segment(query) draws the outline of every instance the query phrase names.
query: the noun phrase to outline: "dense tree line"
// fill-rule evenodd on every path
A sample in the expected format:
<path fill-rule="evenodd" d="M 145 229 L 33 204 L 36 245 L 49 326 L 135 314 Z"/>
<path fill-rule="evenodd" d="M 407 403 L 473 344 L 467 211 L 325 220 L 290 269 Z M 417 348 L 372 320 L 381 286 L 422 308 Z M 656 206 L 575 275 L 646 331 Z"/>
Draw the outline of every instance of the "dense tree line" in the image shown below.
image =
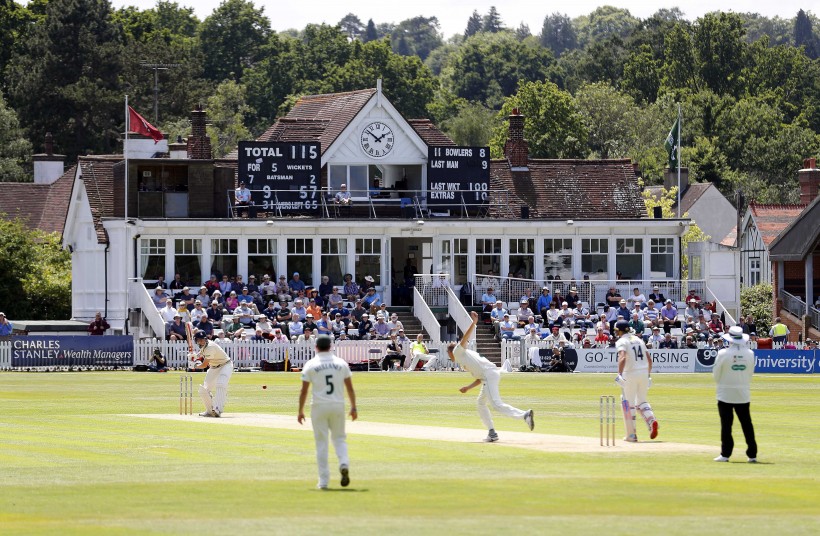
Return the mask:
<path fill-rule="evenodd" d="M 605 5 L 575 20 L 560 12 L 546 15 L 535 36 L 526 24 L 510 29 L 495 6 L 486 13 L 472 12 L 463 32 L 445 39 L 435 16 L 419 16 L 395 23 L 361 19 L 351 12 L 334 25 L 313 25 L 276 33 L 263 9 L 248 0 L 226 0 L 201 22 L 190 9 L 168 0 L 159 0 L 152 9 L 112 9 L 108 0 L 34 0 L 24 6 L 13 0 L 0 1 L 0 139 L 0 180 L 20 180 L 29 152 L 38 150 L 45 131 L 53 132 L 58 149 L 70 156 L 115 151 L 124 127 L 123 94 L 152 121 L 155 65 L 160 64 L 159 126 L 171 135 L 186 134 L 188 112 L 199 102 L 209 107 L 212 124 L 209 129 L 217 156 L 229 152 L 238 140 L 258 134 L 289 109 L 299 95 L 374 87 L 378 77 L 384 80 L 385 93 L 406 117 L 431 117 L 460 144 L 489 144 L 499 157 L 505 134 L 504 119 L 513 107 L 523 109 L 533 157 L 626 158 L 637 160 L 648 183 L 660 182 L 666 161 L 662 142 L 681 107 L 683 120 L 682 159 L 696 180 L 712 180 L 726 193 L 743 190 L 747 200 L 794 201 L 796 173 L 803 159 L 820 151 L 820 42 L 817 17 L 801 10 L 792 19 L 746 14 L 713 12 L 690 22 L 678 8 L 663 9 L 643 20 L 622 9 Z"/>

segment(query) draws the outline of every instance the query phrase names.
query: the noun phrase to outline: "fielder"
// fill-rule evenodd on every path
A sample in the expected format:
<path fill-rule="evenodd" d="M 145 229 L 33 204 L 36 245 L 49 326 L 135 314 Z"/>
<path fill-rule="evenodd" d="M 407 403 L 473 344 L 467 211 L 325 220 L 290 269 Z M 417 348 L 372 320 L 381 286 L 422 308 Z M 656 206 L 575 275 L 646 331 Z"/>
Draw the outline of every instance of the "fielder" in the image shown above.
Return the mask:
<path fill-rule="evenodd" d="M 747 347 L 749 338 L 739 326 L 733 326 L 723 337 L 729 344 L 728 348 L 719 350 L 713 369 L 713 374 L 717 387 L 717 402 L 721 425 L 721 454 L 713 460 L 719 462 L 728 462 L 733 452 L 734 442 L 732 435 L 733 418 L 736 413 L 744 434 L 747 445 L 746 453 L 749 463 L 756 463 L 757 451 L 754 429 L 750 413 L 750 385 L 755 366 L 755 357 L 753 351 Z"/>
<path fill-rule="evenodd" d="M 635 426 L 636 410 L 640 411 L 648 427 L 650 439 L 655 439 L 658 434 L 658 423 L 647 400 L 647 391 L 651 383 L 652 359 L 645 344 L 641 338 L 630 333 L 629 323 L 623 320 L 616 323 L 615 328 L 619 338 L 616 344 L 618 359 L 618 375 L 615 380 L 622 389 L 621 400 L 627 434 L 623 441 L 630 442 L 638 442 Z"/>
<path fill-rule="evenodd" d="M 328 431 L 330 431 L 338 460 L 342 487 L 349 486 L 349 462 L 345 430 L 345 412 L 343 386 L 347 392 L 351 405 L 350 414 L 353 421 L 357 419 L 356 399 L 348 364 L 330 351 L 332 339 L 326 335 L 320 335 L 316 341 L 316 355 L 306 363 L 302 370 L 302 386 L 299 399 L 298 421 L 301 425 L 305 421 L 304 408 L 309 387 L 312 383 L 311 423 L 313 427 L 319 476 L 317 488 L 327 490 L 330 474 L 328 463 Z"/>
<path fill-rule="evenodd" d="M 205 417 L 220 417 L 224 409 L 227 399 L 227 387 L 233 371 L 233 365 L 231 360 L 222 348 L 214 342 L 208 340 L 205 332 L 199 331 L 194 336 L 194 340 L 201 350 L 188 356 L 197 363 L 195 369 L 204 369 L 210 367 L 205 376 L 203 384 L 199 386 L 199 393 L 204 403 L 206 411 L 198 415 Z M 215 391 L 215 396 L 212 396 L 212 391 Z"/>
<path fill-rule="evenodd" d="M 466 348 L 475 330 L 479 317 L 477 312 L 471 311 L 472 325 L 467 329 L 458 345 L 450 343 L 447 348 L 449 359 L 457 362 L 476 378 L 474 382 L 459 389 L 463 394 L 482 383 L 482 387 L 477 400 L 479 417 L 488 429 L 488 435 L 483 442 L 496 442 L 499 438 L 495 430 L 491 414 L 488 406 L 491 405 L 496 411 L 513 418 L 523 418 L 531 431 L 534 427 L 533 410 L 524 411 L 504 403 L 501 399 L 499 391 L 500 373 L 498 368 L 488 360 L 476 352 Z"/>

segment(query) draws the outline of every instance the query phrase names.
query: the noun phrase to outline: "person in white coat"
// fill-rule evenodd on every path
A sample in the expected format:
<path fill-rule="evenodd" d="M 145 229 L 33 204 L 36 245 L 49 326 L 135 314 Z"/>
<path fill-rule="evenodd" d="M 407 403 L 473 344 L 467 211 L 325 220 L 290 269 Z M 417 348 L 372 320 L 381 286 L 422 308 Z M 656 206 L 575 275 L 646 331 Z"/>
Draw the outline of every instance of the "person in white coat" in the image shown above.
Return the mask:
<path fill-rule="evenodd" d="M 738 417 L 747 445 L 746 453 L 749 463 L 757 463 L 757 448 L 754 429 L 750 413 L 750 385 L 755 366 L 755 357 L 753 351 L 748 348 L 748 337 L 739 326 L 733 326 L 723 337 L 729 346 L 718 351 L 717 357 L 713 368 L 713 376 L 716 383 L 717 404 L 721 423 L 721 454 L 713 460 L 719 462 L 728 462 L 733 452 L 734 443 L 732 432 L 734 413 Z"/>

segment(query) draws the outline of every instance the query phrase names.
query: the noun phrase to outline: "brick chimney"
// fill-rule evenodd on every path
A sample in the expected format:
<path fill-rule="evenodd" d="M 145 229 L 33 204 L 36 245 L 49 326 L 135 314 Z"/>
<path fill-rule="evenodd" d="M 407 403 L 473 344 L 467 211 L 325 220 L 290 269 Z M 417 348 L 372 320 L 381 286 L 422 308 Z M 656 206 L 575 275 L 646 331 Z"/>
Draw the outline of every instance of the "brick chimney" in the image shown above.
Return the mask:
<path fill-rule="evenodd" d="M 54 154 L 53 135 L 48 131 L 45 136 L 44 145 L 44 153 L 33 155 L 34 183 L 48 185 L 52 184 L 62 176 L 64 172 L 65 155 Z"/>
<path fill-rule="evenodd" d="M 519 108 L 514 108 L 509 118 L 509 130 L 508 139 L 505 143 L 504 149 L 504 153 L 510 164 L 511 168 L 524 168 L 528 166 L 528 144 L 524 137 L 524 116 L 520 114 Z"/>
<path fill-rule="evenodd" d="M 798 176 L 800 191 L 800 204 L 809 204 L 817 197 L 820 192 L 820 170 L 816 168 L 816 158 L 808 158 L 803 161 L 804 169 L 798 170 Z"/>
<path fill-rule="evenodd" d="M 200 103 L 191 113 L 191 122 L 192 130 L 191 135 L 187 141 L 187 154 L 189 159 L 206 160 L 212 160 L 212 154 L 210 140 L 206 131 L 207 112 L 203 110 Z"/>

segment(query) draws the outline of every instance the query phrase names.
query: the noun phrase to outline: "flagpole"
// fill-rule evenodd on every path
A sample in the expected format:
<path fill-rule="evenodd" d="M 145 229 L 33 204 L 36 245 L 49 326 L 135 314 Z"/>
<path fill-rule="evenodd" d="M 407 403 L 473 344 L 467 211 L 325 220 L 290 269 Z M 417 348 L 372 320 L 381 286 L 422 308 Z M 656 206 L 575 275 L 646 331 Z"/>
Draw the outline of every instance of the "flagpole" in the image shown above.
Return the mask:
<path fill-rule="evenodd" d="M 680 103 L 678 103 L 678 119 L 677 124 L 678 124 L 676 157 L 677 161 L 677 184 L 678 188 L 677 193 L 677 218 L 681 219 L 681 155 L 680 150 L 681 128 L 681 114 Z"/>
<path fill-rule="evenodd" d="M 124 152 L 125 167 L 124 174 L 124 211 L 123 236 L 124 240 L 122 245 L 124 252 L 124 277 L 125 297 L 123 327 L 123 333 L 128 334 L 127 328 L 129 312 L 129 281 L 128 258 L 128 220 L 127 216 L 128 208 L 128 188 L 129 170 L 127 145 L 128 141 L 128 133 L 130 129 L 130 117 L 128 99 L 127 93 L 125 96 L 125 121 Z"/>

